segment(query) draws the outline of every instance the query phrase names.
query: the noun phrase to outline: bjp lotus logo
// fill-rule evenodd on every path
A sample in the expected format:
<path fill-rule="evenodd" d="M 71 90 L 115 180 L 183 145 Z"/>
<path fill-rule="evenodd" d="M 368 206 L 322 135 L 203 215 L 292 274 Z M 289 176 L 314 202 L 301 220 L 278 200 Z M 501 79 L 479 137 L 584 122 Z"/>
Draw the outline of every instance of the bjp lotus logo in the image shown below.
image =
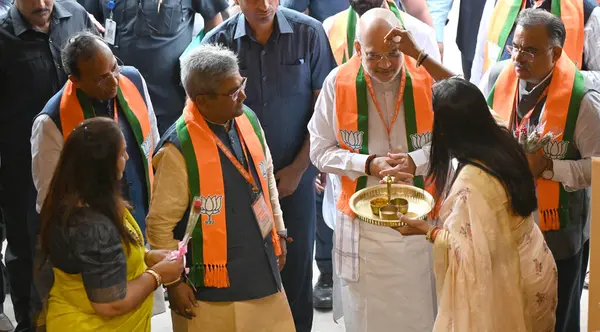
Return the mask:
<path fill-rule="evenodd" d="M 209 217 L 205 222 L 206 225 L 214 224 L 214 221 L 212 220 L 212 216 L 220 213 L 222 206 L 222 200 L 223 196 L 217 195 L 212 196 L 199 196 L 202 204 L 200 209 L 200 213 Z"/>
<path fill-rule="evenodd" d="M 410 135 L 411 142 L 415 151 L 430 143 L 432 139 L 432 133 L 430 132 L 426 132 L 426 133 Z"/>
<path fill-rule="evenodd" d="M 363 143 L 363 138 L 364 132 L 360 131 L 340 130 L 340 132 L 343 143 L 352 149 L 358 151 L 362 147 Z"/>
<path fill-rule="evenodd" d="M 263 160 L 258 164 L 259 170 L 258 170 L 263 177 L 263 178 L 267 179 L 268 173 L 268 166 L 266 160 Z"/>
<path fill-rule="evenodd" d="M 146 158 L 149 158 L 151 153 L 150 152 L 151 147 L 150 145 L 151 137 L 151 133 L 146 140 L 142 142 L 141 147 L 143 153 Z"/>
<path fill-rule="evenodd" d="M 551 159 L 556 160 L 560 160 L 564 159 L 568 149 L 570 142 L 566 141 L 552 141 L 543 146 L 543 151 L 545 156 Z"/>

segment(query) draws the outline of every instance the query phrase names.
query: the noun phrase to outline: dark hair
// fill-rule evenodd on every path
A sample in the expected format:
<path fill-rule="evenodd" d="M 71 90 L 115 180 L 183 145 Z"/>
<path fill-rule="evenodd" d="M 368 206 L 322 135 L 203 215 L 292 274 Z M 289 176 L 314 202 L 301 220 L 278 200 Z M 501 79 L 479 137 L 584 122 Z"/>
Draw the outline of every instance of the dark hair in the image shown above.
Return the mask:
<path fill-rule="evenodd" d="M 553 14 L 543 9 L 537 8 L 528 8 L 520 12 L 516 21 L 516 26 L 528 27 L 543 26 L 546 28 L 548 37 L 553 45 L 563 47 L 566 37 L 566 29 L 561 19 Z"/>
<path fill-rule="evenodd" d="M 62 50 L 61 55 L 63 67 L 66 74 L 80 77 L 81 73 L 77 65 L 79 61 L 84 61 L 93 57 L 100 50 L 102 45 L 107 45 L 105 41 L 100 37 L 90 32 L 83 31 L 68 39 Z"/>
<path fill-rule="evenodd" d="M 119 127 L 114 121 L 108 118 L 99 117 L 86 120 L 76 127 L 66 140 L 41 210 L 41 248 L 44 253 L 48 254 L 50 238 L 50 226 L 55 225 L 64 228 L 71 213 L 77 207 L 86 206 L 108 217 L 119 231 L 122 241 L 127 244 L 135 244 L 134 239 L 128 232 L 123 222 L 125 208 L 129 207 L 122 197 L 117 165 L 118 158 L 121 152 L 123 136 Z"/>
<path fill-rule="evenodd" d="M 350 5 L 355 12 L 360 16 L 364 15 L 368 10 L 375 8 L 381 8 L 383 3 L 383 0 L 350 0 Z"/>
<path fill-rule="evenodd" d="M 433 89 L 433 100 L 434 118 L 429 176 L 435 184 L 436 201 L 441 198 L 449 182 L 449 171 L 452 159 L 456 157 L 460 161 L 471 161 L 479 163 L 486 167 L 488 172 L 497 178 L 505 186 L 513 212 L 518 215 L 525 217 L 530 215 L 537 207 L 537 202 L 534 179 L 529 167 L 524 151 L 507 129 L 499 126 L 493 118 L 483 95 L 476 86 L 461 78 L 452 78 L 438 82 Z"/>

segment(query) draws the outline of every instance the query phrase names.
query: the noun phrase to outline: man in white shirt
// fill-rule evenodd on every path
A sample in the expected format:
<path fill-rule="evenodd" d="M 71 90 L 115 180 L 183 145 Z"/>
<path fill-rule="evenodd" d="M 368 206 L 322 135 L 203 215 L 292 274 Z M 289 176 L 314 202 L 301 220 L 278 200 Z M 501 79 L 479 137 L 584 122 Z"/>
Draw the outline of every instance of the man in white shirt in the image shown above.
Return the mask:
<path fill-rule="evenodd" d="M 324 29 L 330 41 L 330 44 L 338 65 L 342 64 L 352 56 L 354 49 L 348 49 L 347 44 L 348 34 L 358 34 L 358 25 L 349 25 L 348 15 L 354 13 L 357 18 L 354 22 L 370 9 L 377 8 L 383 8 L 391 10 L 400 19 L 403 24 L 404 28 L 410 32 L 417 43 L 431 56 L 440 62 L 440 55 L 436 39 L 435 30 L 427 24 L 399 9 L 394 1 L 382 0 L 352 0 L 350 3 L 350 8 L 326 19 L 323 23 Z"/>
<path fill-rule="evenodd" d="M 600 95 L 578 70 L 563 48 L 568 31 L 559 18 L 541 9 L 526 9 L 521 12 L 516 22 L 516 27 L 511 47 L 512 59 L 494 64 L 482 80 L 480 88 L 488 99 L 488 103 L 504 120 L 509 122 L 511 129 L 522 127 L 538 126 L 539 130 L 550 131 L 557 137 L 543 148 L 543 153 L 528 154 L 531 169 L 537 180 L 538 206 L 540 213 L 535 215 L 548 245 L 556 261 L 558 282 L 558 301 L 556 319 L 556 332 L 566 332 L 579 331 L 580 310 L 579 306 L 589 254 L 589 189 L 591 182 L 591 158 L 600 156 Z"/>
<path fill-rule="evenodd" d="M 511 58 L 506 47 L 511 45 L 516 25 L 515 20 L 518 13 L 510 13 L 507 7 L 523 4 L 525 8 L 542 8 L 560 17 L 567 28 L 567 37 L 565 48 L 567 55 L 578 64 L 579 69 L 583 71 L 584 76 L 596 84 L 600 82 L 600 9 L 595 0 L 562 0 L 559 5 L 554 5 L 552 0 L 535 1 L 531 0 L 487 0 L 484 9 L 479 28 L 470 81 L 478 85 L 484 74 L 494 63 Z M 583 39 L 582 45 L 578 45 L 576 40 Z"/>
<path fill-rule="evenodd" d="M 397 330 L 423 332 L 432 330 L 436 304 L 431 263 L 431 249 L 423 237 L 402 237 L 391 229 L 359 222 L 348 207 L 349 197 L 358 189 L 378 184 L 384 175 L 394 175 L 401 179 L 414 178 L 415 185 L 423 185 L 422 175 L 427 172 L 429 156 L 429 141 L 433 115 L 431 108 L 431 78 L 422 67 L 417 67 L 428 57 L 421 54 L 418 61 L 401 53 L 397 45 L 383 39 L 393 27 L 401 27 L 401 23 L 392 12 L 386 9 L 375 8 L 362 15 L 359 21 L 360 28 L 355 44 L 356 54 L 345 63 L 332 71 L 326 79 L 315 107 L 315 112 L 308 126 L 311 139 L 311 161 L 323 172 L 333 174 L 337 205 L 335 229 L 334 262 L 335 273 L 340 280 L 343 313 L 347 332 L 373 332 Z"/>

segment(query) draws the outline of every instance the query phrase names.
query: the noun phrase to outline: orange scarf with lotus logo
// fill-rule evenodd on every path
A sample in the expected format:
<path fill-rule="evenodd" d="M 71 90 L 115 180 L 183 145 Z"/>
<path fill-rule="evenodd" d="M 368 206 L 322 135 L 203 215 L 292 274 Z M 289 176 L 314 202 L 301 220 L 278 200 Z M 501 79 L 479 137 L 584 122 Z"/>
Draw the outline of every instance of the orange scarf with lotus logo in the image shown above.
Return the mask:
<path fill-rule="evenodd" d="M 340 66 L 336 78 L 336 115 L 338 132 L 337 136 L 339 146 L 346 150 L 365 155 L 369 155 L 368 138 L 368 110 L 366 74 L 363 70 L 359 56 L 355 54 L 349 61 Z M 432 91 L 431 87 L 433 80 L 423 67 L 416 68 L 416 60 L 404 55 L 405 69 L 405 77 L 403 101 L 408 148 L 408 152 L 418 150 L 431 141 L 431 131 L 433 122 L 432 99 Z M 342 189 L 337 204 L 338 209 L 347 215 L 354 216 L 349 204 L 350 197 L 356 192 L 366 187 L 368 176 L 361 176 L 356 181 L 342 175 L 341 181 Z M 415 186 L 424 189 L 424 181 L 420 176 L 414 179 Z"/>
<path fill-rule="evenodd" d="M 189 276 L 194 285 L 207 287 L 226 288 L 230 286 L 227 268 L 227 247 L 226 204 L 223 177 L 219 149 L 216 143 L 214 134 L 192 102 L 188 101 L 182 115 L 176 122 L 177 136 L 181 145 L 187 169 L 191 198 L 200 196 L 202 204 L 201 211 L 201 218 L 194 229 L 188 250 L 192 253 L 192 259 Z M 239 134 L 243 139 L 252 158 L 256 170 L 260 179 L 260 184 L 268 209 L 272 212 L 267 175 L 264 140 L 261 127 L 254 113 L 245 107 L 243 115 L 235 119 Z M 278 236 L 274 226 L 271 233 L 276 256 L 281 256 L 281 249 Z"/>
<path fill-rule="evenodd" d="M 564 51 L 556 64 L 553 72 L 543 111 L 539 122 L 543 129 L 543 135 L 551 132 L 558 137 L 552 142 L 543 147 L 543 152 L 547 158 L 559 160 L 565 159 L 570 160 L 579 159 L 578 153 L 573 144 L 573 136 L 581 102 L 585 93 L 583 76 Z M 543 231 L 556 230 L 566 227 L 569 219 L 569 193 L 565 191 L 561 183 L 541 178 L 537 180 L 538 210 L 540 218 L 540 227 Z M 519 80 L 516 75 L 513 63 L 509 61 L 499 76 L 488 98 L 488 105 L 502 117 L 507 123 L 511 123 L 516 109 L 515 98 L 518 91 Z"/>

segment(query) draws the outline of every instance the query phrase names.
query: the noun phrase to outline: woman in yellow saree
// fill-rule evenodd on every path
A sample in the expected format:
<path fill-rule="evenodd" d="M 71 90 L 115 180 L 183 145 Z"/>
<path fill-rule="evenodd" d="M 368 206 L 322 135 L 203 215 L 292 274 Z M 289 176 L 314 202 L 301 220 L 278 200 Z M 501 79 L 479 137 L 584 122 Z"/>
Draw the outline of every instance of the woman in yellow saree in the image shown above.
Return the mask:
<path fill-rule="evenodd" d="M 41 251 L 46 263 L 36 279 L 44 307 L 37 319 L 38 330 L 57 331 L 122 331 L 149 332 L 152 309 L 153 291 L 161 284 L 179 280 L 183 267 L 182 259 L 174 260 L 166 259 L 167 251 L 145 251 L 143 236 L 120 194 L 120 181 L 128 158 L 123 137 L 117 124 L 108 118 L 94 118 L 85 121 L 76 128 L 66 141 L 41 212 Z"/>
<path fill-rule="evenodd" d="M 557 297 L 557 270 L 552 254 L 532 216 L 537 206 L 535 184 L 524 153 L 510 132 L 498 126 L 489 111 L 484 97 L 475 86 L 460 78 L 451 78 L 437 83 L 433 90 L 434 121 L 430 175 L 435 184 L 438 200 L 442 200 L 440 217 L 443 227 L 430 226 L 427 222 L 401 217 L 410 226 L 397 228 L 403 235 L 424 234 L 434 245 L 434 266 L 439 308 L 433 331 L 476 332 L 554 332 Z M 448 171 L 454 158 L 458 159 L 458 168 L 453 172 Z"/>

